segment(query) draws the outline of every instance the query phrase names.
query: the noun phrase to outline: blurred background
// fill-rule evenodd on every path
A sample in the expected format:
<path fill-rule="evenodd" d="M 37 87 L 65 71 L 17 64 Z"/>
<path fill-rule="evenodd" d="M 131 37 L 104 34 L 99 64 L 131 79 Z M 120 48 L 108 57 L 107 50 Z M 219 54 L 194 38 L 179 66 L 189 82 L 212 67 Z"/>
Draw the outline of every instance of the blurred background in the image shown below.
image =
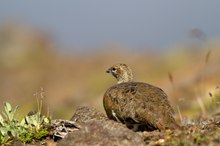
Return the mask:
<path fill-rule="evenodd" d="M 125 0 L 115 1 L 117 0 L 105 1 L 100 0 L 86 1 L 71 1 L 65 0 L 61 1 L 57 0 L 50 1 L 29 1 L 21 0 L 19 1 L 0 1 L 0 8 L 0 106 L 2 109 L 4 100 L 10 102 L 14 106 L 19 104 L 21 116 L 25 115 L 31 110 L 36 109 L 36 96 L 41 96 L 44 100 L 45 107 L 49 107 L 50 112 L 54 118 L 70 118 L 73 114 L 75 108 L 79 105 L 85 104 L 93 106 L 104 112 L 102 101 L 102 96 L 108 88 L 116 83 L 115 79 L 104 71 L 115 63 L 126 63 L 132 68 L 136 81 L 143 81 L 161 87 L 168 95 L 172 105 L 176 111 L 177 118 L 204 115 L 218 114 L 220 99 L 220 16 L 220 1 L 205 1 L 198 3 L 198 1 L 152 1 L 139 0 L 137 1 Z"/>

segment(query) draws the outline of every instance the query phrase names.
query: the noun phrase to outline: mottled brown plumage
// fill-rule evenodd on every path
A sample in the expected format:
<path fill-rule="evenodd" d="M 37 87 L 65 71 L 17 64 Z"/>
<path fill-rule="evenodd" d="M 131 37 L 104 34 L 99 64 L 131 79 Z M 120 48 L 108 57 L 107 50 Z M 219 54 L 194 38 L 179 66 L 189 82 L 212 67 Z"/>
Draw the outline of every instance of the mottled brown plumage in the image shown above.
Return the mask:
<path fill-rule="evenodd" d="M 162 89 L 159 88 L 146 83 L 140 82 L 132 82 L 133 76 L 131 70 L 127 65 L 123 64 L 117 64 L 108 69 L 106 73 L 111 73 L 117 80 L 119 83 L 109 88 L 104 95 L 103 102 L 106 113 L 109 118 L 125 124 L 130 128 L 134 130 L 153 130 L 158 129 L 162 130 L 167 129 L 172 129 L 179 128 L 179 126 L 176 122 L 173 116 L 174 112 L 172 108 L 169 103 L 167 96 Z"/>

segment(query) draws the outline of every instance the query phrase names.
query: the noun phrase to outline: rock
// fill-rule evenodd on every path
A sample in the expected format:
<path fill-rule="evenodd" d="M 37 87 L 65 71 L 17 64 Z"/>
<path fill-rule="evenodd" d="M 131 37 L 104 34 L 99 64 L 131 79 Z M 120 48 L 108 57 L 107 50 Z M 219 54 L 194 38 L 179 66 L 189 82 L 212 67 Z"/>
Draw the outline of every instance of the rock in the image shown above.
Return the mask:
<path fill-rule="evenodd" d="M 81 124 L 81 129 L 70 133 L 63 139 L 58 142 L 57 146 L 79 146 L 77 145 L 84 146 L 97 146 L 95 145 L 110 146 L 114 145 L 121 146 L 132 146 L 136 145 L 140 146 L 144 146 L 145 144 L 141 137 L 136 133 L 129 129 L 124 125 L 120 123 L 110 120 L 91 120 L 89 121 Z"/>
<path fill-rule="evenodd" d="M 78 130 L 80 127 L 80 125 L 73 121 L 58 119 L 54 120 L 53 120 L 51 124 L 51 128 L 53 140 L 55 141 L 59 139 L 63 138 L 70 132 L 75 131 L 73 130 Z"/>
<path fill-rule="evenodd" d="M 86 122 L 90 120 L 106 120 L 108 119 L 106 115 L 103 113 L 92 107 L 86 106 L 80 106 L 76 109 L 75 113 L 71 119 L 71 121 L 77 122 L 78 123 L 82 123 Z"/>

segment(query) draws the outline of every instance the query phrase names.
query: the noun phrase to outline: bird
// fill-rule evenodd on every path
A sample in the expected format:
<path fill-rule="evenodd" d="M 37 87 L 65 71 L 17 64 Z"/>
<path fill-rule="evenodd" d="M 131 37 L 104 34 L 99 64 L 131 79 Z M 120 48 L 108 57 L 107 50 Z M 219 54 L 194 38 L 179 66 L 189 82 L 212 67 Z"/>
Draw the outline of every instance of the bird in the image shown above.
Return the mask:
<path fill-rule="evenodd" d="M 150 84 L 142 82 L 133 82 L 133 76 L 131 68 L 125 64 L 121 63 L 112 66 L 108 68 L 106 72 L 111 74 L 117 79 L 117 84 L 109 88 L 105 93 L 103 97 L 103 102 L 104 108 L 109 119 L 114 120 L 121 123 L 126 124 L 126 126 L 134 131 L 151 131 L 156 130 L 177 129 L 181 128 L 177 123 L 174 117 L 174 111 L 172 107 L 169 102 L 168 97 L 164 91 L 160 88 Z"/>

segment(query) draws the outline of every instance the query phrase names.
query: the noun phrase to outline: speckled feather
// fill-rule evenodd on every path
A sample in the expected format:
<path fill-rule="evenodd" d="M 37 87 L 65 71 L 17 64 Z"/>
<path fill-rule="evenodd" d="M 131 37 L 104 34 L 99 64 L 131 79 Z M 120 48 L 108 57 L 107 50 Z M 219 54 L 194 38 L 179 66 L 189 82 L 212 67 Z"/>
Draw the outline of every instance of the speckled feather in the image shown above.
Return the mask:
<path fill-rule="evenodd" d="M 163 90 L 159 88 L 149 84 L 141 82 L 124 82 L 113 86 L 108 89 L 104 95 L 103 101 L 104 107 L 108 117 L 111 119 L 124 123 L 129 127 L 132 125 L 139 125 L 138 130 L 153 130 L 158 129 L 163 130 L 168 128 L 171 129 L 179 128 L 179 126 L 176 122 L 173 116 L 174 112 L 173 108 L 170 105 L 167 96 Z"/>

